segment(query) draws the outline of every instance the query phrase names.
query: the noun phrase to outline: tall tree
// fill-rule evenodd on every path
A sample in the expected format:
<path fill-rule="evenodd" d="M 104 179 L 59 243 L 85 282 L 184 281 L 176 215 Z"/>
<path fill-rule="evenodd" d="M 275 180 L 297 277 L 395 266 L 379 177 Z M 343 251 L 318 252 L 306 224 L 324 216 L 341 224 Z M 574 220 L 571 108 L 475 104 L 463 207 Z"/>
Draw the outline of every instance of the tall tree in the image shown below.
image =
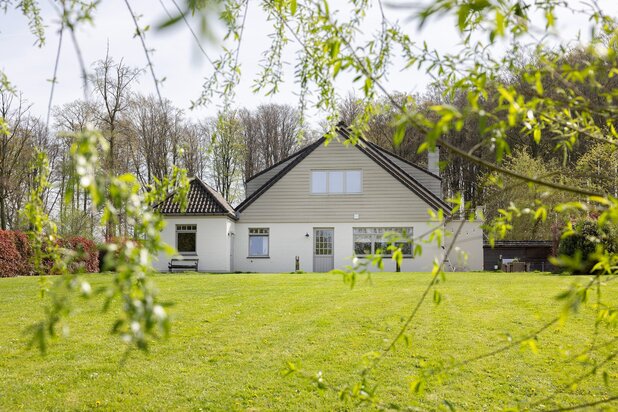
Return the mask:
<path fill-rule="evenodd" d="M 132 159 L 133 169 L 142 183 L 150 183 L 154 178 L 161 179 L 169 173 L 172 165 L 177 163 L 179 144 L 183 131 L 183 114 L 181 110 L 173 106 L 169 100 L 164 100 L 162 105 L 155 96 L 134 95 L 126 111 L 126 125 L 131 135 L 129 153 Z"/>
<path fill-rule="evenodd" d="M 120 144 L 127 145 L 128 141 L 119 141 L 122 116 L 128 108 L 131 96 L 130 87 L 132 83 L 136 82 L 141 72 L 139 69 L 132 68 L 124 64 L 121 59 L 117 64 L 109 55 L 109 49 L 106 57 L 95 64 L 94 74 L 91 79 L 100 109 L 96 112 L 104 135 L 109 144 L 109 149 L 106 164 L 107 173 L 115 175 L 128 169 L 128 161 L 120 165 L 118 159 L 126 159 L 126 156 L 119 156 Z M 110 239 L 116 236 L 116 227 L 114 219 L 110 219 L 106 228 L 106 239 Z M 119 213 L 115 218 L 121 218 Z"/>
<path fill-rule="evenodd" d="M 70 162 L 70 155 L 69 150 L 72 143 L 72 135 L 79 132 L 82 132 L 90 127 L 100 126 L 99 122 L 98 109 L 94 103 L 82 100 L 76 100 L 57 107 L 53 109 L 54 126 L 57 132 L 58 146 L 60 153 L 56 162 L 52 161 L 51 168 L 53 173 L 55 173 L 60 184 L 59 194 L 64 193 L 67 184 L 74 175 L 74 170 Z M 68 206 L 74 209 L 82 208 L 82 214 L 89 214 L 89 196 L 86 190 L 75 190 L 72 198 Z M 64 209 L 65 203 L 60 198 L 59 207 L 61 216 L 66 213 Z M 69 231 L 73 234 L 87 234 L 82 232 Z M 92 229 L 94 225 L 92 224 L 88 234 L 92 237 Z"/>
<path fill-rule="evenodd" d="M 179 161 L 183 168 L 187 170 L 188 176 L 196 176 L 205 180 L 208 175 L 209 160 L 208 153 L 210 144 L 209 139 L 209 133 L 205 133 L 200 125 L 192 124 L 185 124 L 182 128 L 179 144 L 180 150 Z"/>
<path fill-rule="evenodd" d="M 107 167 L 110 173 L 115 174 L 117 171 L 116 158 L 118 157 L 117 148 L 118 144 L 117 139 L 122 116 L 128 108 L 131 100 L 131 92 L 130 88 L 131 84 L 137 81 L 142 70 L 126 66 L 121 59 L 117 64 L 109 55 L 109 49 L 106 57 L 95 64 L 94 74 L 91 78 L 91 82 L 94 87 L 94 92 L 98 102 L 97 107 L 99 107 L 97 115 L 105 136 L 109 143 L 109 152 L 107 162 Z"/>
<path fill-rule="evenodd" d="M 244 110 L 239 113 L 239 117 L 242 122 L 244 133 L 244 138 L 247 148 L 244 167 L 244 175 L 245 181 L 256 173 L 277 163 L 290 155 L 301 146 L 300 133 L 301 129 L 299 112 L 289 105 L 271 104 L 265 104 L 257 107 L 255 111 L 251 112 Z"/>
<path fill-rule="evenodd" d="M 21 93 L 16 94 L 0 85 L 0 118 L 4 120 L 7 127 L 5 131 L 0 133 L 0 228 L 4 230 L 15 225 L 16 209 L 19 205 L 19 201 L 15 202 L 16 198 L 23 197 L 25 188 L 23 183 L 27 181 L 27 170 L 29 162 L 29 150 L 32 146 L 33 129 L 38 125 L 27 115 L 30 107 L 26 102 Z M 13 201 L 15 207 L 11 208 L 10 202 Z"/>
<path fill-rule="evenodd" d="M 206 124 L 202 124 L 202 132 L 210 134 L 211 138 L 209 157 L 211 176 L 215 188 L 228 202 L 233 203 L 238 200 L 240 185 L 241 174 L 245 149 L 243 141 L 242 125 L 236 113 L 232 113 L 220 114 L 217 119 Z"/>

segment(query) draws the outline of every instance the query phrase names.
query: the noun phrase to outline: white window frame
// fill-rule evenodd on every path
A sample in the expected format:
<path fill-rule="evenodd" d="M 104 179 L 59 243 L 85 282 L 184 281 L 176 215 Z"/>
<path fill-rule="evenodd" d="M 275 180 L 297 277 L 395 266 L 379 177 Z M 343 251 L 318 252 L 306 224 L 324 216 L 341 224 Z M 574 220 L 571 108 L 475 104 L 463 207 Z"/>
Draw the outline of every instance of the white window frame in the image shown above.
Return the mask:
<path fill-rule="evenodd" d="M 362 169 L 315 169 L 311 170 L 310 177 L 310 194 L 319 196 L 332 195 L 336 196 L 339 195 L 359 195 L 363 193 L 363 183 L 364 178 Z M 330 173 L 343 173 L 343 191 L 339 192 L 330 192 Z M 348 172 L 358 172 L 360 175 L 360 191 L 356 192 L 348 192 L 347 177 L 348 179 Z M 316 192 L 314 188 L 314 179 L 313 177 L 315 172 L 322 173 L 326 173 L 326 192 Z"/>
<path fill-rule="evenodd" d="M 270 250 L 270 232 L 269 228 L 259 227 L 248 228 L 248 258 L 269 258 Z M 266 254 L 255 255 L 251 254 L 251 237 L 266 237 L 266 245 L 267 247 Z"/>
<path fill-rule="evenodd" d="M 176 224 L 175 239 L 175 247 L 179 254 L 184 255 L 197 255 L 197 224 Z M 182 251 L 178 250 L 178 233 L 193 233 L 195 236 L 195 251 Z"/>
<path fill-rule="evenodd" d="M 404 253 L 403 258 L 409 258 L 413 257 L 413 249 L 414 245 L 412 241 L 413 235 L 413 227 L 353 227 L 353 235 L 352 250 L 354 254 L 359 257 L 365 257 L 371 254 L 376 254 L 379 247 L 375 246 L 384 243 L 388 241 L 384 238 L 386 234 L 395 232 L 403 235 L 404 231 L 406 238 L 410 240 L 407 242 L 394 242 L 395 245 L 403 243 L 410 243 L 410 253 Z M 356 254 L 356 247 L 357 239 L 361 237 L 369 238 L 369 240 L 362 243 L 371 243 L 371 250 L 369 254 Z M 393 253 L 387 250 L 382 250 L 382 256 L 389 256 Z M 357 233 L 361 231 L 365 233 Z"/>

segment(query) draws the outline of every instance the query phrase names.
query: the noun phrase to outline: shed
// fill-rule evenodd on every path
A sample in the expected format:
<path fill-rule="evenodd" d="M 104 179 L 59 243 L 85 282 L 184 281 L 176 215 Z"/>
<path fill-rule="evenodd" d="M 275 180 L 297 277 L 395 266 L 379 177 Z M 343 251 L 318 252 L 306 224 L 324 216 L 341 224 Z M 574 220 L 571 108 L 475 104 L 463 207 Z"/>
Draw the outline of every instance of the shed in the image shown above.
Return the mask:
<path fill-rule="evenodd" d="M 484 259 L 483 258 L 484 269 L 489 271 L 498 269 L 503 259 L 517 259 L 520 261 L 530 263 L 530 270 L 547 271 L 551 271 L 556 268 L 549 262 L 549 257 L 553 255 L 553 241 L 549 240 L 507 240 L 503 241 L 496 241 L 493 248 L 489 243 L 484 243 L 483 247 Z"/>

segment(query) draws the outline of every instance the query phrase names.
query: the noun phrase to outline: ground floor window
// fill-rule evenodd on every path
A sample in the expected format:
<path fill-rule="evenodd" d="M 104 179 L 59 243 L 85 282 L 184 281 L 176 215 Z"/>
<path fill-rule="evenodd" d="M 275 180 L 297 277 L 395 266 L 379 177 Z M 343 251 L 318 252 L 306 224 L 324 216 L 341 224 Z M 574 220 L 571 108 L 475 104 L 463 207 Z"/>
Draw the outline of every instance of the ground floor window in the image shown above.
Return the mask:
<path fill-rule="evenodd" d="M 249 257 L 269 257 L 269 228 L 249 228 Z"/>
<path fill-rule="evenodd" d="M 176 225 L 176 247 L 179 253 L 185 253 L 187 254 L 196 253 L 196 236 L 197 226 L 194 224 L 185 224 L 181 225 Z"/>
<path fill-rule="evenodd" d="M 412 257 L 412 237 L 413 229 L 410 227 L 355 227 L 353 230 L 354 254 L 361 257 L 380 252 L 383 255 L 389 255 L 392 253 L 387 249 L 390 244 L 401 248 L 404 257 Z"/>

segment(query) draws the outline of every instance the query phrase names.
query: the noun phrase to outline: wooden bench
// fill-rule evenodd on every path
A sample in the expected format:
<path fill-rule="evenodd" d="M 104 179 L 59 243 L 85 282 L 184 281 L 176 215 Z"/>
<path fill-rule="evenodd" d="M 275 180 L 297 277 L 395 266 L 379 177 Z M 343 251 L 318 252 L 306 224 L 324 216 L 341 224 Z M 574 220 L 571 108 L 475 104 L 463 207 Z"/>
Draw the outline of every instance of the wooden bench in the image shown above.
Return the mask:
<path fill-rule="evenodd" d="M 198 266 L 199 258 L 183 258 L 181 259 L 171 259 L 168 265 L 169 272 L 173 272 L 174 269 L 183 270 L 189 270 L 198 271 Z"/>

